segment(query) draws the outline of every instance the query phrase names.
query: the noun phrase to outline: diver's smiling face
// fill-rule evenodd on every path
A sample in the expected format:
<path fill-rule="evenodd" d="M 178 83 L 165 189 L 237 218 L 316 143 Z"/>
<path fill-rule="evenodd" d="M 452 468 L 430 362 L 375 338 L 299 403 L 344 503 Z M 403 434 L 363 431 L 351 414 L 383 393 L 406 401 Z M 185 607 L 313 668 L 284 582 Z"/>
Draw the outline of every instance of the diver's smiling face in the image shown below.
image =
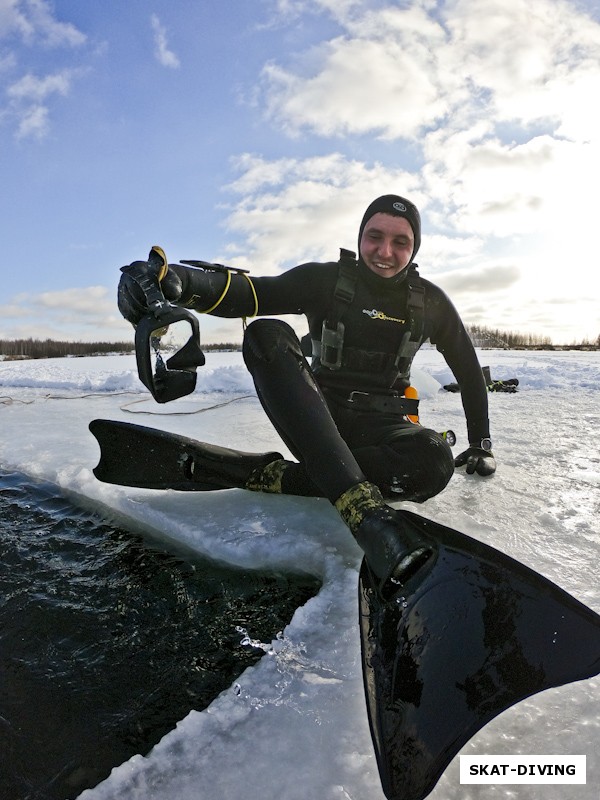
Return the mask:
<path fill-rule="evenodd" d="M 360 245 L 360 252 L 363 260 L 370 270 L 381 277 L 388 278 L 394 277 L 407 267 L 410 262 L 414 247 L 414 237 L 412 229 L 407 219 L 383 213 L 378 213 L 369 219 L 362 233 Z"/>

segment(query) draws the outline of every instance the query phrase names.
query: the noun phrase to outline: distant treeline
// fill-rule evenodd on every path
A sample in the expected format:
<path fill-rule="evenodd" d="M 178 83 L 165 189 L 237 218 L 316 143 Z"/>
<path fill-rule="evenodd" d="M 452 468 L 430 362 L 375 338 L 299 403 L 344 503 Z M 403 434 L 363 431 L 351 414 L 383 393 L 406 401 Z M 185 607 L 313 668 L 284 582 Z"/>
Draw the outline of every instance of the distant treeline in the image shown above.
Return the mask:
<path fill-rule="evenodd" d="M 69 356 L 81 356 L 95 354 L 102 354 L 118 352 L 131 352 L 134 348 L 133 342 L 83 342 L 61 341 L 49 339 L 42 340 L 30 338 L 29 339 L 7 340 L 0 340 L 0 355 L 12 359 L 27 358 L 33 359 L 42 358 L 55 358 Z"/>
<path fill-rule="evenodd" d="M 486 326 L 468 325 L 467 330 L 476 347 L 481 347 L 515 349 L 553 349 L 560 347 L 579 349 L 597 349 L 600 345 L 600 335 L 593 341 L 586 339 L 566 345 L 554 346 L 550 337 L 535 334 L 512 331 L 503 331 L 499 329 L 493 329 Z"/>
<path fill-rule="evenodd" d="M 507 348 L 520 347 L 535 347 L 548 346 L 552 344 L 550 337 L 527 333 L 512 331 L 504 331 L 480 325 L 468 325 L 467 330 L 474 343 L 478 346 L 503 347 Z"/>
<path fill-rule="evenodd" d="M 131 353 L 134 349 L 133 340 L 122 342 L 82 342 L 60 341 L 49 339 L 42 340 L 30 338 L 29 339 L 7 340 L 0 339 L 0 356 L 6 360 L 51 358 L 99 355 L 110 353 Z M 471 325 L 466 327 L 475 346 L 481 348 L 532 349 L 600 349 L 600 334 L 595 341 L 585 340 L 567 345 L 554 346 L 550 337 L 512 331 L 508 332 L 477 325 Z M 206 351 L 241 351 L 241 343 L 229 342 L 227 343 L 202 343 L 202 349 Z"/>
<path fill-rule="evenodd" d="M 242 347 L 241 343 L 226 343 L 214 344 L 216 343 L 208 344 L 202 343 L 202 349 L 208 351 L 234 352 L 241 351 Z"/>
<path fill-rule="evenodd" d="M 133 340 L 124 342 L 82 342 L 60 341 L 49 339 L 42 340 L 30 338 L 29 339 L 7 340 L 0 339 L 0 355 L 6 360 L 50 358 L 57 358 L 69 356 L 78 356 L 101 355 L 109 353 L 131 353 L 134 349 Z M 241 344 L 227 343 L 225 344 L 202 344 L 202 348 L 207 351 L 219 350 L 224 351 L 232 350 L 236 351 L 241 349 Z"/>

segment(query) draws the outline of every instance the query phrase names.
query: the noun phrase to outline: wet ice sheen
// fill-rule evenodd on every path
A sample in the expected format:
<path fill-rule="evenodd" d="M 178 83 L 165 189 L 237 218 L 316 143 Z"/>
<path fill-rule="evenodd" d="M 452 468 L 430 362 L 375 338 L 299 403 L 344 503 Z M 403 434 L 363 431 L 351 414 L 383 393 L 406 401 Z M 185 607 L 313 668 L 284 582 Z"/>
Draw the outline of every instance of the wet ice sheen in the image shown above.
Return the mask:
<path fill-rule="evenodd" d="M 247 450 L 285 450 L 255 399 L 241 399 L 226 407 L 187 416 L 169 416 L 172 411 L 192 412 L 253 391 L 239 354 L 208 354 L 195 395 L 160 409 L 150 400 L 122 409 L 125 403 L 143 398 L 132 357 L 60 360 L 31 364 L 0 364 L 1 393 L 36 402 L 0 407 L 3 434 L 0 438 L 0 464 L 52 481 L 107 518 L 122 519 L 158 544 L 169 542 L 241 567 L 308 572 L 324 582 L 318 594 L 299 608 L 283 631 L 285 647 L 249 668 L 203 712 L 191 712 L 145 757 L 135 756 L 113 772 L 110 778 L 82 795 L 83 800 L 237 800 L 251 792 L 262 800 L 382 799 L 364 706 L 357 625 L 357 571 L 362 555 L 326 500 L 254 495 L 239 491 L 186 495 L 101 486 L 90 474 L 99 453 L 86 425 L 94 416 L 128 420 Z M 600 427 L 600 353 L 480 351 L 480 359 L 497 379 L 520 378 L 519 393 L 489 395 L 497 474 L 488 480 L 458 472 L 444 492 L 421 506 L 396 503 L 485 541 L 544 574 L 595 610 L 600 611 L 599 455 L 595 433 Z M 597 800 L 600 783 L 600 682 L 597 678 L 539 694 L 502 714 L 464 746 L 463 754 L 588 754 L 587 786 L 520 786 L 517 800 Z M 436 391 L 454 378 L 435 350 L 420 351 L 414 381 L 422 396 L 421 421 L 439 430 L 453 429 L 458 438 L 455 453 L 467 445 L 460 396 Z M 460 786 L 456 758 L 430 796 L 432 800 L 495 800 L 511 797 L 509 786 Z M 74 398 L 92 390 L 100 395 L 80 400 L 43 400 L 49 391 Z M 269 640 L 245 624 L 250 639 Z M 159 416 L 142 416 L 139 411 L 155 411 Z"/>

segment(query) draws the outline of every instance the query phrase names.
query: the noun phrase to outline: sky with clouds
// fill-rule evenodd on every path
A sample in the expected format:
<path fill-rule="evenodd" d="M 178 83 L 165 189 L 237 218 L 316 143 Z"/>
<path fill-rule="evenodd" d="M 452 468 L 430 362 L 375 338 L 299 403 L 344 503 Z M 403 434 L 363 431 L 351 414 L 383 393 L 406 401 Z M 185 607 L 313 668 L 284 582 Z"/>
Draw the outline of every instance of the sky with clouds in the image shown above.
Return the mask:
<path fill-rule="evenodd" d="M 377 196 L 391 191 L 411 198 L 421 209 L 424 224 L 419 271 L 449 293 L 465 322 L 545 336 L 557 344 L 597 338 L 600 333 L 600 259 L 596 241 L 600 163 L 600 7 L 595 0 L 234 0 L 217 3 L 171 0 L 83 3 L 79 0 L 0 0 L 0 209 L 3 263 L 0 291 L 0 338 L 130 339 L 132 330 L 118 315 L 115 298 L 120 266 L 145 256 L 153 243 L 162 245 L 171 259 L 215 260 L 270 275 L 308 260 L 336 260 L 339 247 L 355 248 L 358 225 L 366 205 Z M 204 318 L 203 341 L 241 340 L 238 322 Z"/>

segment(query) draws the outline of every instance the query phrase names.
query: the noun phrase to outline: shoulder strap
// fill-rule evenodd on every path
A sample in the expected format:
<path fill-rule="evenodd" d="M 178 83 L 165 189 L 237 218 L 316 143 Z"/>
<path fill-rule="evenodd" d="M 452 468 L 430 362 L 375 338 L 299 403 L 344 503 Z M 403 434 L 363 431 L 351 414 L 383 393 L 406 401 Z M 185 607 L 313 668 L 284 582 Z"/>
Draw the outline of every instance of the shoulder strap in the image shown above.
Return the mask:
<path fill-rule="evenodd" d="M 408 289 L 407 304 L 411 330 L 411 340 L 417 340 L 422 341 L 425 322 L 424 318 L 425 304 L 425 288 L 415 265 L 412 265 L 408 277 Z"/>
<path fill-rule="evenodd" d="M 411 364 L 423 340 L 425 321 L 424 317 L 425 303 L 425 288 L 415 265 L 411 265 L 408 276 L 407 309 L 407 315 L 409 322 L 409 329 L 404 335 L 395 359 L 394 365 L 398 372 L 400 377 L 408 376 Z"/>
<path fill-rule="evenodd" d="M 345 329 L 342 320 L 343 315 L 354 299 L 358 277 L 356 255 L 353 251 L 340 248 L 338 276 L 334 292 L 332 308 L 323 323 L 321 335 L 321 341 L 317 347 L 321 365 L 337 371 L 342 365 L 342 355 Z"/>
<path fill-rule="evenodd" d="M 334 292 L 334 304 L 329 316 L 330 320 L 339 321 L 347 308 L 352 302 L 354 298 L 356 290 L 356 286 L 358 278 L 356 253 L 340 247 L 340 252 L 338 276 Z"/>

